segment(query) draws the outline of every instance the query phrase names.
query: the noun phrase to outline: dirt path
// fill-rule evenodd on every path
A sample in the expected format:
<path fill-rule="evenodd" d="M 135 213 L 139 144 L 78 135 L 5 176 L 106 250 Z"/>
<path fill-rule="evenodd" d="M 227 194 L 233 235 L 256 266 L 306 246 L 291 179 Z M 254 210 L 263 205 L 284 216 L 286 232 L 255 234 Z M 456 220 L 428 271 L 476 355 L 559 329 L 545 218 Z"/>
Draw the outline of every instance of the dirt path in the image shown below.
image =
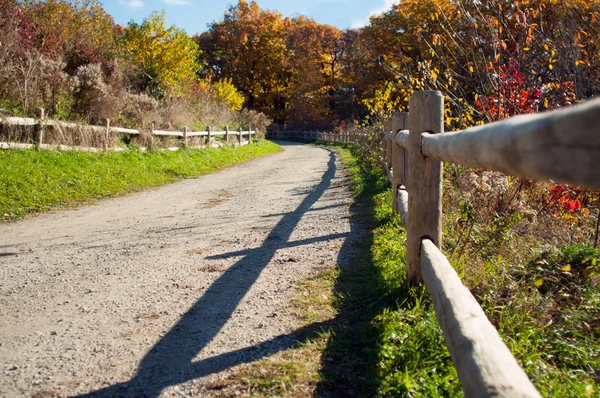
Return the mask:
<path fill-rule="evenodd" d="M 67 396 L 90 393 L 95 396 L 186 396 L 198 394 L 204 384 L 237 365 L 290 346 L 294 321 L 287 304 L 297 280 L 315 272 L 316 266 L 338 262 L 339 247 L 350 231 L 348 215 L 351 200 L 344 173 L 332 151 L 305 145 L 285 144 L 283 152 L 224 171 L 79 209 L 51 213 L 0 227 L 0 396 Z"/>

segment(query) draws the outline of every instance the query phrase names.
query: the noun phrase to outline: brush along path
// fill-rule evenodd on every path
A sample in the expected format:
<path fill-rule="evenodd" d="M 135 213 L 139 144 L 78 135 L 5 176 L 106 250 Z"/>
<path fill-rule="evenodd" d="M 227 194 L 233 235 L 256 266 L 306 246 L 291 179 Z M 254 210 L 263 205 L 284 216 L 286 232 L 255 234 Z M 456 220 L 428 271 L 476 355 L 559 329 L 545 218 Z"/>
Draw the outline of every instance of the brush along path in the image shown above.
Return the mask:
<path fill-rule="evenodd" d="M 338 262 L 339 248 L 350 231 L 349 206 L 352 201 L 344 172 L 333 151 L 305 145 L 285 144 L 282 152 L 223 171 L 122 198 L 108 200 L 89 207 L 46 214 L 20 222 L 0 225 L 0 396 L 67 396 L 90 393 L 94 396 L 161 396 L 201 394 L 203 384 L 223 376 L 230 368 L 279 351 L 293 345 L 294 318 L 287 305 L 296 281 L 318 271 L 322 265 Z"/>

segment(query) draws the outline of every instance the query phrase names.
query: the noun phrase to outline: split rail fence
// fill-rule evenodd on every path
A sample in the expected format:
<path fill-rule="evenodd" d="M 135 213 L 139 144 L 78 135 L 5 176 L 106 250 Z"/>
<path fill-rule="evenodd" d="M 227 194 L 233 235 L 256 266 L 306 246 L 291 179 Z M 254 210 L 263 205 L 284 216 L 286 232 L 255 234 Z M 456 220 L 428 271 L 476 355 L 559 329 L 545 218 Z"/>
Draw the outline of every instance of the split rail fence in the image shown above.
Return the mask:
<path fill-rule="evenodd" d="M 313 131 L 290 131 L 285 130 L 281 131 L 275 131 L 267 133 L 267 138 L 272 139 L 290 139 L 308 141 L 314 141 L 318 140 L 331 142 L 344 143 L 358 143 L 361 139 L 365 137 L 365 133 L 353 132 L 342 132 L 338 133 Z"/>
<path fill-rule="evenodd" d="M 84 129 L 101 137 L 101 141 L 105 143 L 102 149 L 109 150 L 108 144 L 112 135 L 122 135 L 135 136 L 144 134 L 142 130 L 117 127 L 111 127 L 109 118 L 105 120 L 105 126 L 82 125 L 77 123 L 46 119 L 44 115 L 44 110 L 40 108 L 37 112 L 36 118 L 7 117 L 0 119 L 0 125 L 11 127 L 24 127 L 32 129 L 32 134 L 28 143 L 17 143 L 11 142 L 1 143 L 1 147 L 27 147 L 36 146 L 40 148 L 55 148 L 63 150 L 70 149 L 86 151 L 95 151 L 99 148 L 84 147 L 69 145 L 50 145 L 45 143 L 45 132 L 47 128 L 74 129 Z M 151 124 L 149 129 L 150 137 L 149 145 L 151 148 L 155 137 L 174 137 L 180 139 L 180 147 L 187 148 L 189 139 L 195 137 L 205 137 L 202 144 L 194 147 L 209 147 L 213 145 L 217 136 L 223 137 L 225 144 L 247 145 L 252 142 L 252 136 L 256 135 L 256 131 L 231 131 L 227 128 L 223 131 L 212 131 L 209 126 L 205 131 L 188 131 L 188 127 L 184 127 L 183 131 L 170 131 L 154 129 L 154 124 Z M 233 143 L 231 137 L 236 137 Z"/>
<path fill-rule="evenodd" d="M 441 250 L 442 236 L 442 161 L 540 180 L 546 180 L 600 190 L 600 98 L 563 110 L 517 117 L 456 132 L 444 133 L 444 99 L 439 91 L 422 91 L 414 93 L 409 102 L 409 113 L 398 112 L 386 123 L 384 168 L 393 188 L 393 205 L 407 231 L 406 255 L 408 278 L 413 281 L 424 281 L 433 302 L 437 319 L 442 328 L 446 343 L 467 397 L 540 397 L 539 393 L 519 365 L 480 306 L 461 280 Z"/>

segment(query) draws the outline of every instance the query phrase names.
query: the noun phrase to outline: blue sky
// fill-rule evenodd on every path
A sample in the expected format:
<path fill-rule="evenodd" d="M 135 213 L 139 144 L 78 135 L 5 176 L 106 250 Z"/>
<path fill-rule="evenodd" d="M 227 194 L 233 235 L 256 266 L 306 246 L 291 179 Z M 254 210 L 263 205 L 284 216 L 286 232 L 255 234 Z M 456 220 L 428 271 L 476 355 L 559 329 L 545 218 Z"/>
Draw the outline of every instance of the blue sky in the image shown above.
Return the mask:
<path fill-rule="evenodd" d="M 104 0 L 104 9 L 112 15 L 116 23 L 126 25 L 131 19 L 139 23 L 153 11 L 165 10 L 167 15 L 167 23 L 176 25 L 186 30 L 188 34 L 192 35 L 206 30 L 209 23 L 222 19 L 224 12 L 229 4 L 237 4 L 237 0 Z M 298 14 L 302 14 L 312 18 L 320 23 L 333 25 L 341 29 L 359 27 L 367 23 L 370 15 L 379 14 L 390 8 L 397 0 L 275 0 L 257 0 L 259 6 L 264 9 L 277 10 L 287 17 L 292 17 Z"/>

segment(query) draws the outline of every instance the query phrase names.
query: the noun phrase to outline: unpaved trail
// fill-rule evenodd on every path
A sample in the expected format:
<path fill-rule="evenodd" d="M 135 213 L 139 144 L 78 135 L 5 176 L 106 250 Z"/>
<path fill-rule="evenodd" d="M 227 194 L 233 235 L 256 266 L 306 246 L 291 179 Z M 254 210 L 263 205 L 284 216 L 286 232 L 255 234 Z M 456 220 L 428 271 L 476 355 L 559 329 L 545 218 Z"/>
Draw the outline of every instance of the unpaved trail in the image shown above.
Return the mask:
<path fill-rule="evenodd" d="M 202 385 L 222 375 L 232 367 L 291 346 L 295 321 L 288 304 L 297 280 L 313 273 L 321 266 L 339 261 L 339 248 L 350 233 L 349 207 L 351 202 L 347 178 L 335 154 L 324 148 L 286 143 L 283 152 L 209 175 L 77 209 L 49 213 L 0 227 L 0 396 L 69 396 L 87 394 L 95 396 L 178 396 L 202 395 Z"/>

